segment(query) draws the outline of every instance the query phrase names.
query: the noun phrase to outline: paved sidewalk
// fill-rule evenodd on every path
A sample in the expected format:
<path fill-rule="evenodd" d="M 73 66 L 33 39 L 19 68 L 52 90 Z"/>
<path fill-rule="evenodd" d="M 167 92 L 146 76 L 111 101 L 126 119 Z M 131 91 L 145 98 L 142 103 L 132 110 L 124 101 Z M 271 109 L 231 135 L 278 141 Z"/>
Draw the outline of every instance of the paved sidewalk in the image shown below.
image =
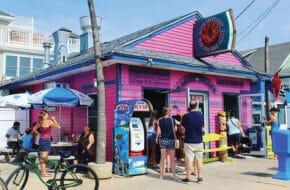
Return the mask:
<path fill-rule="evenodd" d="M 133 189 L 140 190 L 187 190 L 191 189 L 200 190 L 255 190 L 259 189 L 264 190 L 289 190 L 290 186 L 290 181 L 274 179 L 271 177 L 277 172 L 277 161 L 259 157 L 245 156 L 246 159 L 236 159 L 233 163 L 225 162 L 226 163 L 218 162 L 209 163 L 204 165 L 203 174 L 204 183 L 200 184 L 195 183 L 196 177 L 192 175 L 191 182 L 186 183 L 181 181 L 185 176 L 182 173 L 184 168 L 182 164 L 178 163 L 177 168 L 179 180 L 173 181 L 170 173 L 167 173 L 163 180 L 160 180 L 158 171 L 149 169 L 147 175 L 142 175 L 127 177 L 118 176 L 116 175 L 110 179 L 100 180 L 100 190 L 129 190 Z M 33 190 L 45 189 L 43 185 L 38 181 L 35 175 L 31 173 L 26 189 Z M 10 163 L 0 163 L 1 177 L 5 179 L 7 178 L 9 174 L 16 166 Z"/>

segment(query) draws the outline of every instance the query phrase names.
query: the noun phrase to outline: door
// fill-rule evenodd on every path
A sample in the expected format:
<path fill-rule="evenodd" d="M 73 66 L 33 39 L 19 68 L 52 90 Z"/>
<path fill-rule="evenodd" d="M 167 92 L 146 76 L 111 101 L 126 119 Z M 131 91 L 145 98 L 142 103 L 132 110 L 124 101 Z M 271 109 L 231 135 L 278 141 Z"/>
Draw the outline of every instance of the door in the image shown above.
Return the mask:
<path fill-rule="evenodd" d="M 245 95 L 240 95 L 238 96 L 239 108 L 239 117 L 241 124 L 242 127 L 252 143 L 252 148 L 251 155 L 257 155 L 266 156 L 267 154 L 267 133 L 265 128 L 263 124 L 263 117 L 265 116 L 264 103 L 264 96 L 261 94 L 243 94 Z"/>
<path fill-rule="evenodd" d="M 162 109 L 164 106 L 168 106 L 168 94 L 166 93 L 161 89 L 144 89 L 143 92 L 143 97 L 151 102 L 152 106 L 153 106 L 153 110 L 156 110 L 157 112 L 157 116 L 158 118 L 162 116 Z"/>
<path fill-rule="evenodd" d="M 204 130 L 205 134 L 209 133 L 209 120 L 208 115 L 209 117 L 208 102 L 208 95 L 207 93 L 197 92 L 190 92 L 189 95 L 189 100 L 188 105 L 192 100 L 197 102 L 198 104 L 198 111 L 201 112 L 204 117 Z"/>

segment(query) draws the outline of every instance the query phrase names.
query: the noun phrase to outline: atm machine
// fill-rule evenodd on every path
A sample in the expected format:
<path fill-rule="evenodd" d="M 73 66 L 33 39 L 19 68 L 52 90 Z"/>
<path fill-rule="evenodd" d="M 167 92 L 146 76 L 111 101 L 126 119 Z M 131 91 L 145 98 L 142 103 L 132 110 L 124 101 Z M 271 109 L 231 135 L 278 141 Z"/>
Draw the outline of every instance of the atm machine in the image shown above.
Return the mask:
<path fill-rule="evenodd" d="M 132 117 L 130 121 L 129 127 L 130 139 L 130 144 L 129 151 L 130 149 L 129 155 L 132 156 L 140 156 L 144 154 L 145 146 L 146 142 L 145 135 L 145 130 L 142 122 L 140 118 L 138 117 Z"/>
<path fill-rule="evenodd" d="M 139 100 L 128 100 L 119 102 L 116 106 L 114 114 L 113 145 L 114 143 L 113 154 L 113 173 L 126 176 L 142 174 L 147 173 L 147 133 L 146 122 L 150 116 L 153 109 L 151 103 L 145 99 Z"/>

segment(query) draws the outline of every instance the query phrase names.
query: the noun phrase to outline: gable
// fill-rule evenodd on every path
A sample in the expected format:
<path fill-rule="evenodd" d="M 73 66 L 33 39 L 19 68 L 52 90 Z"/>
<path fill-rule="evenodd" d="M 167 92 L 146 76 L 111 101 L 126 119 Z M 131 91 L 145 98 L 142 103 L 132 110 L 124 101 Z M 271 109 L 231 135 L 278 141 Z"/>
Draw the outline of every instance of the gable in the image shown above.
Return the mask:
<path fill-rule="evenodd" d="M 138 48 L 150 50 L 155 51 L 175 54 L 184 56 L 193 57 L 193 26 L 197 19 L 196 17 L 195 17 L 185 22 L 180 23 L 176 23 L 174 27 L 172 28 L 165 28 L 162 32 L 155 35 L 135 45 L 134 48 Z"/>
<path fill-rule="evenodd" d="M 194 45 L 193 41 L 194 31 L 194 26 L 199 17 L 194 15 L 189 19 L 177 22 L 162 29 L 144 37 L 131 47 L 137 48 L 160 52 L 169 53 L 184 56 L 190 57 L 194 57 Z M 228 53 L 223 53 L 216 55 L 202 58 L 202 60 L 206 61 L 224 63 L 228 63 L 236 65 L 243 65 L 240 60 L 236 58 L 237 57 L 230 52 L 226 52 Z"/>

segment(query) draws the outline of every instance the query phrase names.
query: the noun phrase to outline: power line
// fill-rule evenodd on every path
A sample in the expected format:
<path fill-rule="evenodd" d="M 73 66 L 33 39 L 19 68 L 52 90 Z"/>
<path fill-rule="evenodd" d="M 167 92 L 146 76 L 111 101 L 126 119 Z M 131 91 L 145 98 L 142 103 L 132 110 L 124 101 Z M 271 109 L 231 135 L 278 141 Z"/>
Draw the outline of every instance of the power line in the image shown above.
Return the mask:
<path fill-rule="evenodd" d="M 265 18 L 266 15 L 270 13 L 271 8 L 269 8 L 261 14 L 256 20 L 253 21 L 255 22 L 253 22 L 246 27 L 245 29 L 241 31 L 238 35 L 241 35 L 245 32 L 250 28 L 252 27 L 253 28 L 264 18 Z"/>
<path fill-rule="evenodd" d="M 249 7 L 256 1 L 254 0 L 243 10 L 242 11 L 235 19 L 236 21 Z"/>
<path fill-rule="evenodd" d="M 258 25 L 265 17 L 266 19 L 266 17 L 276 6 L 280 1 L 281 0 L 278 0 L 273 4 L 265 11 L 252 23 L 249 25 L 240 33 L 237 35 L 240 35 L 249 29 L 249 31 L 237 42 L 239 43 L 251 33 Z M 253 27 L 251 28 L 250 28 L 251 26 Z M 253 26 L 251 25 L 255 25 Z"/>

